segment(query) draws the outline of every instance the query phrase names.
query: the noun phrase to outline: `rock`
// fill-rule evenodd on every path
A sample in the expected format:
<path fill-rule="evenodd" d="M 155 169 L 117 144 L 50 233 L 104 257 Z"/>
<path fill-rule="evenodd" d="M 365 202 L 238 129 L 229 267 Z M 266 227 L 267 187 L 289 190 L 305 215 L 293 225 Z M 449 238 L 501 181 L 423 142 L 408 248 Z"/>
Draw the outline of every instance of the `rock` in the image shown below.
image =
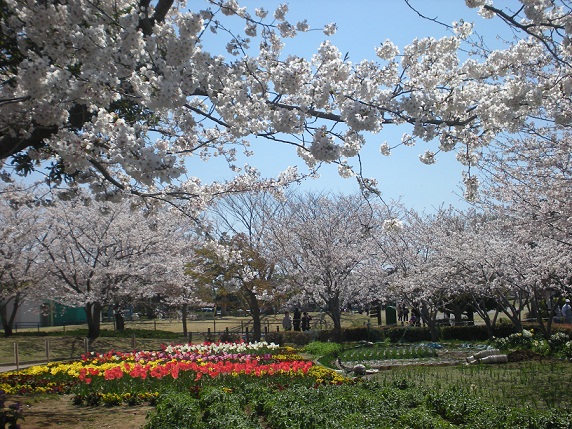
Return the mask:
<path fill-rule="evenodd" d="M 366 368 L 365 366 L 361 364 L 358 364 L 353 367 L 353 372 L 357 375 L 366 375 Z"/>

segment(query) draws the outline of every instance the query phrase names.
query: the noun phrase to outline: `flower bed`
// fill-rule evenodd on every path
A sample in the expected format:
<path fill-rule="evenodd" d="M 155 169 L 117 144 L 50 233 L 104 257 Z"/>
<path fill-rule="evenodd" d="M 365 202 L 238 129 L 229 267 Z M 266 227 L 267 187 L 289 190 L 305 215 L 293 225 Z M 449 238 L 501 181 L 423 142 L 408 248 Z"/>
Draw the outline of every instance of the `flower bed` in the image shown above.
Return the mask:
<path fill-rule="evenodd" d="M 291 348 L 283 348 L 271 343 L 207 343 L 198 345 L 190 344 L 165 347 L 162 351 L 141 351 L 129 353 L 113 352 L 83 356 L 79 361 L 54 363 L 31 367 L 22 371 L 0 374 L 0 388 L 9 394 L 58 393 L 72 393 L 76 404 L 97 405 L 101 403 L 106 405 L 133 404 L 144 402 L 154 402 L 159 395 L 167 390 L 185 392 L 203 385 L 205 379 L 226 378 L 228 383 L 244 377 L 269 378 L 280 380 L 303 378 L 309 383 L 341 383 L 348 380 L 329 369 L 315 367 L 313 362 L 304 359 Z"/>

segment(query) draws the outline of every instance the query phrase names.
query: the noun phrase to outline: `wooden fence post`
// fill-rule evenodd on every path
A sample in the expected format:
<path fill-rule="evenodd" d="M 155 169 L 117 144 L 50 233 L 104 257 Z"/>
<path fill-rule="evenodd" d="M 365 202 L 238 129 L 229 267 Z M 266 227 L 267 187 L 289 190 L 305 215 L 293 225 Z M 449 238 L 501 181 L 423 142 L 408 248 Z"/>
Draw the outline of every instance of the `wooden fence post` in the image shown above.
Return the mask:
<path fill-rule="evenodd" d="M 19 347 L 18 342 L 17 340 L 14 344 L 14 352 L 16 368 L 16 371 L 19 372 Z"/>

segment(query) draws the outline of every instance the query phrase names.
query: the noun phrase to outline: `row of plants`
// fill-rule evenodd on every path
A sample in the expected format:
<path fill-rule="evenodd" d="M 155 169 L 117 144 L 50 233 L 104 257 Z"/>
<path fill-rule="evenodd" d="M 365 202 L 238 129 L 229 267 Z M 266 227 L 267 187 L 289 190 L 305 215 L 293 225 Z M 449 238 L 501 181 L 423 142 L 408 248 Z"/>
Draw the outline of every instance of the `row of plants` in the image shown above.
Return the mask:
<path fill-rule="evenodd" d="M 376 361 L 388 359 L 419 359 L 436 357 L 437 353 L 435 349 L 422 345 L 406 345 L 398 347 L 378 343 L 367 347 L 359 346 L 346 349 L 338 355 L 341 361 Z"/>
<path fill-rule="evenodd" d="M 484 402 L 461 390 L 453 389 L 443 392 L 420 386 L 407 386 L 402 385 L 384 386 L 374 381 L 364 381 L 352 384 L 344 383 L 340 385 L 323 384 L 309 386 L 300 379 L 292 379 L 286 384 L 272 380 L 267 380 L 240 378 L 228 383 L 223 379 L 215 379 L 195 391 L 166 393 L 159 398 L 156 408 L 146 424 L 146 429 L 170 429 L 176 427 L 204 429 L 231 427 L 238 429 L 321 429 L 390 428 L 405 427 L 415 429 L 454 428 L 572 428 L 571 413 L 558 410 L 542 411 L 530 409 L 517 410 L 503 405 Z"/>
<path fill-rule="evenodd" d="M 498 403 L 514 409 L 537 409 L 570 411 L 570 392 L 572 388 L 572 366 L 568 362 L 557 360 L 533 360 L 497 365 L 418 366 L 395 367 L 389 371 L 380 371 L 372 377 L 384 387 L 398 386 L 403 389 L 424 386 L 436 392 L 446 392 L 450 390 L 462 391 L 469 396 L 488 403 Z"/>

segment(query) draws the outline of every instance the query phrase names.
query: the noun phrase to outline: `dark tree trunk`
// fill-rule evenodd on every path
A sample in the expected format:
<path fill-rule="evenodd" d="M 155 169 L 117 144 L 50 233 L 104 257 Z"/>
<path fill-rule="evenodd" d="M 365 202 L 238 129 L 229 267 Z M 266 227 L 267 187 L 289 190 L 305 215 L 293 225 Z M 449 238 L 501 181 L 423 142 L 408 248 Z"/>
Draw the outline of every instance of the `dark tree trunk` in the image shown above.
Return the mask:
<path fill-rule="evenodd" d="M 183 334 L 186 338 L 188 335 L 187 317 L 188 313 L 188 305 L 186 304 L 182 304 L 181 310 L 182 316 L 182 322 Z"/>
<path fill-rule="evenodd" d="M 97 302 L 92 302 L 94 303 L 89 303 L 84 306 L 84 311 L 85 309 L 88 328 L 88 333 L 87 338 L 92 342 L 100 336 L 101 324 L 101 303 Z"/>
<path fill-rule="evenodd" d="M 10 298 L 7 301 L 3 301 L 0 305 L 0 316 L 2 320 L 2 324 L 4 332 L 4 336 L 7 337 L 13 335 L 13 328 L 15 317 L 21 303 L 19 292 L 16 295 Z M 12 310 L 8 315 L 8 305 L 13 302 Z"/>
<path fill-rule="evenodd" d="M 259 302 L 257 298 L 255 293 L 250 290 L 244 290 L 244 295 L 249 306 L 250 314 L 252 318 L 253 322 L 253 331 L 252 333 L 254 341 L 261 341 L 262 331 L 261 314 Z"/>
<path fill-rule="evenodd" d="M 331 318 L 332 318 L 333 324 L 334 337 L 338 340 L 341 339 L 341 334 L 342 330 L 341 325 L 341 318 L 340 301 L 338 296 L 337 296 L 330 299 L 328 303 L 328 311 Z"/>
<path fill-rule="evenodd" d="M 430 330 L 431 338 L 432 341 L 435 342 L 439 340 L 439 333 L 437 325 L 437 310 L 429 308 L 426 304 L 422 304 L 419 312 L 421 316 L 422 321 L 427 324 Z"/>
<path fill-rule="evenodd" d="M 494 334 L 494 328 L 499 312 L 498 308 L 495 310 L 495 314 L 493 318 L 489 317 L 487 302 L 486 298 L 481 297 L 473 298 L 472 305 L 476 312 L 482 319 L 484 322 L 486 327 L 489 340 L 493 340 Z"/>
<path fill-rule="evenodd" d="M 124 331 L 125 329 L 125 319 L 123 315 L 123 313 L 119 308 L 115 313 L 115 326 L 117 331 Z"/>

